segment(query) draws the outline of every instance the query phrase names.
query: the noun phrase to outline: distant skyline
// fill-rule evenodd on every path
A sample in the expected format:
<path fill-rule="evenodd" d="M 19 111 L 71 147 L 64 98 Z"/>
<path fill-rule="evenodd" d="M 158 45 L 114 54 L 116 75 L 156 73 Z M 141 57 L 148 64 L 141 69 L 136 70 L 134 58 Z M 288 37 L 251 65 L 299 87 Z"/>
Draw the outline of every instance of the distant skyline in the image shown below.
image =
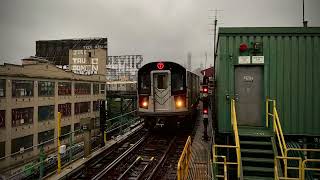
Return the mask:
<path fill-rule="evenodd" d="M 205 51 L 208 55 L 207 67 L 213 63 L 213 37 L 210 29 L 214 28 L 210 24 L 213 20 L 208 18 L 214 16 L 214 12 L 208 10 L 218 9 L 223 10 L 218 13 L 219 26 L 228 27 L 239 27 L 254 26 L 273 27 L 302 26 L 302 0 L 227 0 L 163 0 L 159 1 L 141 0 L 68 0 L 1 0 L 0 5 L 0 62 L 19 63 L 21 59 L 35 54 L 35 40 L 99 37 L 107 37 L 109 42 L 109 55 L 140 54 L 144 56 L 144 63 L 159 60 L 174 61 L 186 66 L 188 52 L 192 53 L 192 69 L 199 67 L 200 63 L 205 64 Z M 320 0 L 305 0 L 305 16 L 309 26 L 320 26 Z"/>

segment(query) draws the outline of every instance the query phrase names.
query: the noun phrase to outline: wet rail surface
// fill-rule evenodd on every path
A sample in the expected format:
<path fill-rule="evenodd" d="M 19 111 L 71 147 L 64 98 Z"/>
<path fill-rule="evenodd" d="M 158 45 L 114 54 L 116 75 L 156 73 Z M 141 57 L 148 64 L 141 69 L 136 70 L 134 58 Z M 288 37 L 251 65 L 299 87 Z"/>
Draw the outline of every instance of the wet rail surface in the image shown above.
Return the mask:
<path fill-rule="evenodd" d="M 168 153 L 166 158 L 163 163 L 158 169 L 153 176 L 152 179 L 157 180 L 163 179 L 164 180 L 176 180 L 177 178 L 177 167 L 179 159 L 185 145 L 187 139 L 191 134 L 191 140 L 194 137 L 199 123 L 196 123 L 192 125 L 192 127 L 187 128 L 176 137 L 174 144 Z"/>
<path fill-rule="evenodd" d="M 154 135 L 150 135 L 144 139 L 142 139 L 140 144 L 129 149 L 129 152 L 125 153 L 107 167 L 94 177 L 92 179 L 127 179 L 148 179 L 149 176 L 153 174 L 154 169 L 160 166 L 157 164 L 162 163 L 168 153 L 170 148 L 172 147 L 175 140 L 175 136 L 167 135 L 156 135 L 152 134 Z"/>
<path fill-rule="evenodd" d="M 160 133 L 152 133 L 148 134 L 148 137 L 141 139 L 139 145 L 135 146 L 135 145 L 125 153 L 121 155 L 113 162 L 110 165 L 100 172 L 94 177 L 91 179 L 109 179 L 113 180 L 120 179 L 143 179 L 147 180 L 156 179 L 176 179 L 177 162 L 184 147 L 184 145 L 189 135 L 193 134 L 192 130 L 180 129 L 176 129 L 172 131 L 167 129 L 162 129 Z"/>
<path fill-rule="evenodd" d="M 104 152 L 97 157 L 92 159 L 86 163 L 80 168 L 63 179 L 91 179 L 108 165 L 113 162 L 116 158 L 128 150 L 128 149 L 132 147 L 132 144 L 135 144 L 142 140 L 147 134 L 145 131 L 141 130 L 126 138 L 121 141 L 117 142 L 116 144 L 109 148 Z"/>
<path fill-rule="evenodd" d="M 90 179 L 94 180 L 99 179 L 149 179 L 147 180 L 156 179 L 176 179 L 177 165 L 180 156 L 188 136 L 194 134 L 194 126 L 190 126 L 187 128 L 183 127 L 177 128 L 162 128 L 153 132 L 149 133 L 142 131 L 128 138 L 114 147 L 88 162 L 80 169 L 68 176 L 67 179 Z"/>

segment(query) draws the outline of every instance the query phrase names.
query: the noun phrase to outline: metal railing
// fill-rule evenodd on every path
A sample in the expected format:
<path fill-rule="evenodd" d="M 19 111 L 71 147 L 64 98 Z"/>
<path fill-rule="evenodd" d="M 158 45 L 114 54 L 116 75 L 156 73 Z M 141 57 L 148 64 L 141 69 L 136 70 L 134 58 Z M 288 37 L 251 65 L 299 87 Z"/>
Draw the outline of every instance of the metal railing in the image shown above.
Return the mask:
<path fill-rule="evenodd" d="M 233 131 L 235 143 L 235 145 L 220 145 L 214 144 L 212 150 L 213 157 L 213 161 L 214 167 L 218 167 L 216 166 L 223 164 L 224 170 L 223 176 L 222 174 L 218 174 L 215 171 L 216 168 L 214 168 L 213 173 L 214 171 L 214 176 L 217 178 L 222 178 L 226 180 L 228 179 L 228 165 L 236 165 L 237 167 L 237 175 L 238 179 L 241 178 L 241 161 L 240 144 L 238 130 L 236 112 L 235 105 L 235 101 L 233 98 L 231 101 L 231 123 Z M 226 156 L 216 154 L 218 148 L 235 149 L 236 153 L 236 158 L 237 158 L 236 162 L 228 162 Z M 223 161 L 216 161 L 220 158 L 221 159 L 222 157 Z"/>
<path fill-rule="evenodd" d="M 189 136 L 184 147 L 183 151 L 180 156 L 177 168 L 177 180 L 186 180 L 188 176 L 189 164 L 191 156 L 191 137 Z"/>
<path fill-rule="evenodd" d="M 269 117 L 271 116 L 273 119 L 272 123 L 273 127 L 273 130 L 277 137 L 281 153 L 282 156 L 285 156 L 285 151 L 286 153 L 287 148 L 284 136 L 283 134 L 281 125 L 278 114 L 276 107 L 276 101 L 274 100 L 267 99 L 266 102 L 266 126 L 268 129 L 269 125 Z M 269 102 L 272 102 L 272 113 L 269 112 Z"/>
<path fill-rule="evenodd" d="M 305 178 L 306 171 L 320 171 L 320 167 L 316 168 L 311 168 L 306 165 L 309 163 L 320 163 L 320 159 L 308 159 L 306 155 L 304 158 L 300 157 L 288 157 L 288 152 L 291 151 L 297 151 L 306 153 L 309 152 L 320 152 L 320 149 L 315 149 L 293 148 L 287 148 L 286 142 L 283 133 L 278 113 L 276 107 L 276 100 L 266 99 L 266 127 L 269 127 L 269 117 L 271 116 L 273 120 L 272 122 L 273 130 L 277 138 L 281 155 L 282 156 L 276 156 L 274 159 L 274 175 L 276 180 L 282 179 L 285 180 L 304 180 Z M 293 171 L 297 171 L 298 177 L 288 177 L 288 172 L 289 170 Z M 282 164 L 278 162 L 283 162 L 283 167 L 284 177 L 280 177 L 278 170 L 280 170 L 281 165 Z M 294 161 L 298 162 L 297 165 L 293 166 L 288 166 L 288 165 L 289 160 L 290 162 Z M 269 103 L 272 103 L 272 113 L 269 112 Z"/>
<path fill-rule="evenodd" d="M 13 169 L 8 169 L 5 173 L 11 171 L 8 175 L 7 179 L 18 179 L 29 178 L 31 179 L 40 177 L 40 179 L 56 172 L 62 171 L 60 170 L 76 160 L 81 158 L 84 154 L 83 152 L 84 146 L 82 141 L 84 137 L 80 136 L 83 132 L 82 128 L 63 134 L 60 132 L 56 137 L 24 149 L 20 151 L 15 152 L 0 158 L 0 161 L 22 155 L 25 153 L 30 152 L 37 148 L 40 148 L 40 154 L 37 156 L 30 157 L 28 163 L 24 163 Z M 106 122 L 117 119 L 123 119 L 126 121 L 121 121 L 121 123 L 115 123 L 113 127 L 107 128 L 104 134 L 100 134 L 101 136 L 113 131 L 120 129 L 124 129 L 136 123 L 141 123 L 139 118 L 135 116 L 136 110 L 132 111 L 110 119 L 107 119 Z M 93 151 L 99 150 L 97 149 L 100 147 L 95 145 L 100 142 L 98 133 L 96 137 L 94 130 L 93 142 L 91 140 Z M 66 153 L 60 157 L 59 148 L 61 144 L 67 145 Z M 61 116 L 58 114 L 57 123 L 57 127 L 58 125 L 59 118 L 61 121 Z M 59 143 L 59 137 L 64 142 Z M 128 116 L 132 114 L 133 118 Z M 99 128 L 95 127 L 95 131 Z M 47 147 L 51 147 L 48 151 Z M 106 142 L 106 137 L 104 139 Z"/>

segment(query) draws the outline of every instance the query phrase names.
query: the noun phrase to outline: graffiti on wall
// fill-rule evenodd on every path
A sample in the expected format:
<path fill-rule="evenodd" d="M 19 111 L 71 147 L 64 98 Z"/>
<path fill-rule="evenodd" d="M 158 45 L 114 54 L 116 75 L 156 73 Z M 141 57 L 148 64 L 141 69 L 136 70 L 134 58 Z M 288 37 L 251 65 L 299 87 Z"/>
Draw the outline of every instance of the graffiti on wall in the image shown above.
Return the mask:
<path fill-rule="evenodd" d="M 91 57 L 91 54 L 92 52 L 84 50 L 73 50 L 72 56 L 73 55 L 71 63 L 71 69 L 74 73 L 81 74 L 85 75 L 98 74 L 99 59 L 96 57 Z"/>

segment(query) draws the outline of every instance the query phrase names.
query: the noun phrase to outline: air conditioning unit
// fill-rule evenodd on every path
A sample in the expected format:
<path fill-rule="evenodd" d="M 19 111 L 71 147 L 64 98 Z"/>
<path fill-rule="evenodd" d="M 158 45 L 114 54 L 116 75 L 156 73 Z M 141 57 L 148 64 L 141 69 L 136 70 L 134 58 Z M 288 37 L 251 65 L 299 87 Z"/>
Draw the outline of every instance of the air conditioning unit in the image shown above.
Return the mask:
<path fill-rule="evenodd" d="M 24 124 L 24 119 L 20 119 L 20 123 L 23 124 Z"/>
<path fill-rule="evenodd" d="M 20 147 L 20 148 L 19 152 L 22 153 L 24 152 L 24 147 Z"/>

